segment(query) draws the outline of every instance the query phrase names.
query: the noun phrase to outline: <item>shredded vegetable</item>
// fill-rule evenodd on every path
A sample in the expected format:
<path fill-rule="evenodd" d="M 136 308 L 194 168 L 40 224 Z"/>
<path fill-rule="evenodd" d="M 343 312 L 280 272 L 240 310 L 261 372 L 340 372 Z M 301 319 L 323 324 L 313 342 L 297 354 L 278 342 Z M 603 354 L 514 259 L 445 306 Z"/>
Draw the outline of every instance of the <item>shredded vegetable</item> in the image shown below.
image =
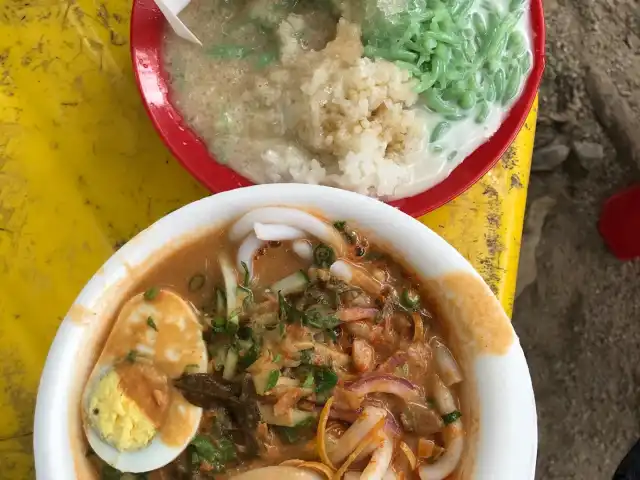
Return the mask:
<path fill-rule="evenodd" d="M 326 446 L 326 428 L 329 417 L 330 410 L 334 400 L 334 397 L 330 397 L 325 404 L 320 414 L 317 431 L 317 451 L 320 458 L 323 463 L 332 469 L 335 468 L 327 453 Z"/>

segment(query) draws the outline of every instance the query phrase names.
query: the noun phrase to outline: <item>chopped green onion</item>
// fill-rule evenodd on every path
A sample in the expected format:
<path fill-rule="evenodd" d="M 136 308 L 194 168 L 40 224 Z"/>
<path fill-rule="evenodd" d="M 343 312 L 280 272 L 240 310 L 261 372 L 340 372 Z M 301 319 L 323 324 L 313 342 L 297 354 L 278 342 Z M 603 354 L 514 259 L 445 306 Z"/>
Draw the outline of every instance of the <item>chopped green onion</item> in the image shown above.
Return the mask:
<path fill-rule="evenodd" d="M 159 291 L 158 287 L 153 286 L 155 287 L 151 287 L 145 291 L 143 295 L 145 300 L 149 301 L 153 300 L 158 296 L 159 292 Z"/>
<path fill-rule="evenodd" d="M 457 410 L 442 416 L 443 421 L 445 425 L 448 425 L 453 423 L 458 420 L 462 416 L 461 412 Z"/>
<path fill-rule="evenodd" d="M 405 307 L 410 308 L 414 308 L 419 305 L 420 299 L 418 294 L 409 289 L 403 289 L 401 296 L 401 302 Z"/>
<path fill-rule="evenodd" d="M 151 328 L 156 331 L 158 331 L 158 329 L 155 323 L 155 322 L 151 316 L 150 315 L 147 319 L 147 325 Z"/>
<path fill-rule="evenodd" d="M 248 267 L 246 263 L 241 261 L 241 265 L 244 271 L 243 282 L 243 286 L 248 288 L 250 285 L 250 275 Z"/>
<path fill-rule="evenodd" d="M 319 244 L 314 250 L 314 258 L 315 264 L 321 267 L 328 267 L 334 263 L 336 257 L 334 252 L 332 248 L 328 246 L 323 244 Z"/>
<path fill-rule="evenodd" d="M 339 231 L 344 231 L 346 226 L 346 221 L 337 221 L 333 223 L 334 228 Z"/>

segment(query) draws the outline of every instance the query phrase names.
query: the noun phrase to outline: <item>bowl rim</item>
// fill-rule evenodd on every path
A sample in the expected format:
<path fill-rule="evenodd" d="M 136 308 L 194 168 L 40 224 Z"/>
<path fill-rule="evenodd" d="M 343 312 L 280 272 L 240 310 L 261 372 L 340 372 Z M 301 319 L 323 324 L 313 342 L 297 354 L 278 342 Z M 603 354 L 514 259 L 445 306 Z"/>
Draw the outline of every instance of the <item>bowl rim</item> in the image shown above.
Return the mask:
<path fill-rule="evenodd" d="M 218 163 L 208 151 L 206 145 L 190 127 L 173 104 L 162 59 L 162 44 L 166 22 L 153 0 L 133 0 L 130 30 L 130 50 L 135 78 L 145 109 L 161 139 L 186 170 L 211 192 L 215 193 L 252 185 L 253 183 L 227 166 Z M 545 26 L 542 0 L 530 0 L 530 24 L 532 36 L 532 67 L 519 98 L 512 107 L 496 132 L 458 165 L 445 180 L 423 192 L 409 197 L 387 202 L 391 205 L 414 217 L 418 217 L 443 205 L 466 191 L 496 164 L 515 139 L 526 120 L 537 95 L 545 64 Z"/>
<path fill-rule="evenodd" d="M 165 216 L 143 231 L 112 255 L 89 281 L 77 297 L 60 326 L 48 353 L 37 395 L 34 431 L 34 451 L 37 479 L 63 480 L 76 478 L 70 422 L 76 404 L 73 399 L 80 401 L 82 385 L 77 375 L 79 364 L 92 362 L 86 353 L 81 355 L 89 334 L 99 328 L 95 320 L 108 303 L 119 304 L 131 288 L 120 285 L 121 280 L 132 278 L 137 266 L 156 263 L 165 256 L 157 254 L 170 246 L 176 247 L 185 236 L 192 241 L 249 210 L 263 206 L 286 205 L 318 211 L 331 219 L 351 219 L 378 241 L 393 245 L 422 277 L 437 279 L 449 272 L 465 272 L 483 286 L 483 294 L 499 305 L 490 289 L 465 258 L 442 238 L 418 221 L 386 204 L 355 193 L 328 187 L 299 184 L 270 184 L 229 191 L 193 202 Z M 473 362 L 473 380 L 478 390 L 477 394 L 480 423 L 475 478 L 497 480 L 533 480 L 537 448 L 537 417 L 531 379 L 524 354 L 506 314 L 498 307 L 513 335 L 509 349 L 505 354 L 478 356 Z M 89 321 L 78 322 L 74 316 L 80 310 L 91 316 Z M 108 321 L 103 320 L 103 328 L 108 328 Z"/>

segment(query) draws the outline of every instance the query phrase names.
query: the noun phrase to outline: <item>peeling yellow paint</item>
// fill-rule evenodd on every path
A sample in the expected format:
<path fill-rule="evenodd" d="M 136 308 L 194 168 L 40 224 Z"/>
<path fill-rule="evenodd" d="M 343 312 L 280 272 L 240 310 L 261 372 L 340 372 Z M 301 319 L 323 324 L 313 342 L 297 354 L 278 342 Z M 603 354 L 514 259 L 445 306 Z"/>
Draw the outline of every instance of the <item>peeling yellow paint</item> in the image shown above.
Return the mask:
<path fill-rule="evenodd" d="M 86 0 L 8 0 L 0 3 L 0 353 L 0 468 L 4 479 L 21 479 L 34 477 L 31 449 L 33 410 L 39 377 L 51 341 L 62 318 L 83 285 L 115 249 L 132 236 L 169 211 L 207 194 L 178 164 L 161 143 L 143 109 L 134 84 L 127 41 L 131 1 L 115 0 L 103 3 Z M 464 195 L 421 219 L 457 247 L 478 269 L 499 296 L 507 311 L 511 310 L 536 113 L 535 107 L 513 148 L 494 169 Z"/>

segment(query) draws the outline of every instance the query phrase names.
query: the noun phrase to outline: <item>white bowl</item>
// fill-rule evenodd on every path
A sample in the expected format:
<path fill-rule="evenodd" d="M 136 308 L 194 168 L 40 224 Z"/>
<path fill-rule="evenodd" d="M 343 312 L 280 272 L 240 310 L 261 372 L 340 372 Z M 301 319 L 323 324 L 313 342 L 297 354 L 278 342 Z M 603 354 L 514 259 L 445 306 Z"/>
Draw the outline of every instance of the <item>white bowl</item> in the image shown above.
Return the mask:
<path fill-rule="evenodd" d="M 110 320 L 132 286 L 159 259 L 256 207 L 281 205 L 305 208 L 332 220 L 351 220 L 374 241 L 387 247 L 421 277 L 425 288 L 424 293 L 447 329 L 449 340 L 466 377 L 464 393 L 468 400 L 463 414 L 467 436 L 461 479 L 514 480 L 533 480 L 537 447 L 537 428 L 535 404 L 529 372 L 523 352 L 509 320 L 492 292 L 473 268 L 453 247 L 418 221 L 381 202 L 346 191 L 311 185 L 279 184 L 255 186 L 226 192 L 197 201 L 166 216 L 142 232 L 114 254 L 94 276 L 78 296 L 61 325 L 49 352 L 40 383 L 35 414 L 34 449 L 37 478 L 43 480 L 89 479 L 78 404 L 84 383 L 110 328 Z"/>

